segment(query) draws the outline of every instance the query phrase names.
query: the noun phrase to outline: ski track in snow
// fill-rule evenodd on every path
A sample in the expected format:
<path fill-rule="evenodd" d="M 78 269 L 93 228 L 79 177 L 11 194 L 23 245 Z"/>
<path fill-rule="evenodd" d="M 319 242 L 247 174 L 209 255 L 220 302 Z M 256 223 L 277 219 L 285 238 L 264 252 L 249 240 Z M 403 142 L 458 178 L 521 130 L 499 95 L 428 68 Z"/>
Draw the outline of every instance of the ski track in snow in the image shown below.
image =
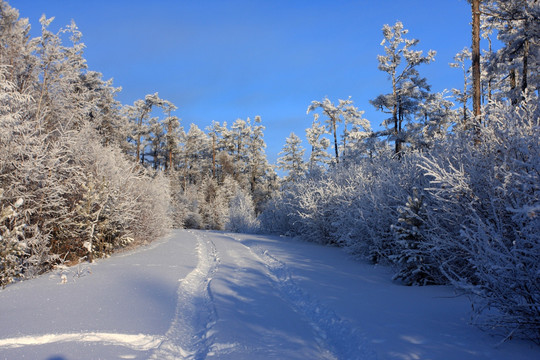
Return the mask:
<path fill-rule="evenodd" d="M 164 339 L 149 359 L 156 360 L 180 359 L 193 360 L 205 359 L 211 348 L 212 342 L 211 330 L 217 319 L 217 316 L 210 287 L 213 274 L 217 271 L 219 259 L 214 243 L 200 232 L 191 232 L 197 239 L 198 262 L 196 267 L 182 280 L 177 292 L 178 295 L 176 313 L 169 329 L 165 335 Z"/>
<path fill-rule="evenodd" d="M 322 348 L 326 348 L 336 359 L 358 360 L 377 359 L 376 353 L 368 347 L 359 330 L 343 319 L 330 308 L 321 303 L 317 298 L 303 290 L 294 282 L 290 270 L 286 264 L 270 254 L 268 250 L 258 245 L 249 245 L 249 241 L 243 240 L 232 233 L 227 236 L 239 242 L 249 250 L 255 258 L 259 258 L 269 271 L 271 277 L 278 290 L 282 293 L 284 298 L 296 312 L 304 316 L 319 336 L 318 342 Z"/>

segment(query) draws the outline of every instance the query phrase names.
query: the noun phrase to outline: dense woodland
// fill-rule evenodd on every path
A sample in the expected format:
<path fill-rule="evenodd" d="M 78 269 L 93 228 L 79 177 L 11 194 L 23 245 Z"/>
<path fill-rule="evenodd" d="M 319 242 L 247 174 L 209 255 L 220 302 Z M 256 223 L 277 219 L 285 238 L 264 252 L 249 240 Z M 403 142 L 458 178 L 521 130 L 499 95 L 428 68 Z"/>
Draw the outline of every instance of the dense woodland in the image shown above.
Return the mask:
<path fill-rule="evenodd" d="M 450 284 L 472 297 L 477 324 L 502 331 L 507 337 L 524 336 L 540 342 L 540 111 L 539 107 L 540 67 L 540 3 L 535 0 L 472 0 L 473 36 L 488 39 L 489 48 L 465 47 L 455 58 L 456 77 L 463 77 L 463 88 L 435 94 L 420 70 L 436 58 L 436 52 L 418 50 L 419 41 L 411 38 L 401 22 L 383 26 L 379 69 L 388 77 L 388 92 L 371 99 L 371 104 L 388 116 L 383 129 L 375 132 L 351 99 L 320 99 L 306 105 L 314 120 L 306 128 L 307 149 L 293 132 L 286 140 L 277 165 L 286 175 L 280 179 L 265 155 L 264 126 L 260 117 L 233 120 L 230 124 L 214 122 L 204 129 L 180 123 L 174 104 L 152 93 L 131 104 L 120 104 L 115 97 L 120 90 L 98 72 L 88 69 L 83 54 L 82 35 L 73 23 L 56 32 L 50 31 L 52 19 L 41 18 L 41 37 L 29 38 L 30 23 L 5 1 L 0 1 L 0 280 L 1 285 L 43 273 L 61 263 L 71 263 L 105 256 L 121 249 L 150 241 L 174 227 L 285 234 L 320 243 L 344 247 L 353 254 L 376 263 L 391 264 L 395 269 L 395 280 L 407 285 Z"/>

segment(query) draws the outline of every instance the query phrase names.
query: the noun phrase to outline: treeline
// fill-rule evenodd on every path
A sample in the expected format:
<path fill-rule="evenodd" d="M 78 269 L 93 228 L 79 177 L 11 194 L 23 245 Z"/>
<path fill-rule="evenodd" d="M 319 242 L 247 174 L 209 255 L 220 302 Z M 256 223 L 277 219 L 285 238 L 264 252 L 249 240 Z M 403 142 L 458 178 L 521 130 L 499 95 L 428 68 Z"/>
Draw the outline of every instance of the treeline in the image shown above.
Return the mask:
<path fill-rule="evenodd" d="M 300 139 L 293 133 L 287 140 L 278 163 L 288 174 L 280 191 L 270 201 L 260 217 L 262 228 L 266 231 L 300 237 L 308 241 L 344 247 L 352 253 L 375 263 L 391 264 L 395 269 L 395 279 L 407 285 L 452 284 L 472 297 L 477 324 L 504 332 L 505 337 L 524 336 L 540 342 L 540 152 L 539 65 L 540 3 L 533 1 L 516 1 L 484 1 L 481 6 L 483 35 L 489 40 L 495 33 L 501 45 L 498 51 L 486 50 L 481 59 L 481 85 L 483 102 L 480 116 L 474 116 L 470 109 L 472 95 L 471 52 L 466 48 L 458 54 L 452 66 L 461 69 L 464 82 L 463 89 L 453 89 L 453 96 L 431 93 L 428 80 L 420 75 L 420 65 L 430 63 L 436 53 L 415 50 L 419 40 L 410 39 L 401 23 L 383 27 L 384 54 L 379 56 L 379 69 L 387 74 L 389 92 L 376 97 L 370 103 L 388 115 L 382 131 L 375 132 L 349 98 L 333 103 L 328 99 L 313 102 L 307 112 L 315 112 L 313 124 L 306 132 L 311 152 L 306 161 Z"/>
<path fill-rule="evenodd" d="M 169 227 L 168 206 L 168 180 L 163 176 L 137 164 L 126 155 L 128 147 L 124 132 L 128 125 L 121 112 L 121 106 L 115 99 L 116 89 L 98 73 L 87 69 L 80 33 L 74 23 L 54 33 L 48 28 L 53 19 L 41 18 L 41 37 L 29 38 L 30 26 L 27 19 L 20 19 L 18 12 L 2 0 L 0 4 L 0 272 L 0 286 L 4 286 L 17 278 L 28 278 L 46 271 L 57 264 L 104 256 L 120 248 L 141 243 L 160 235 Z"/>
<path fill-rule="evenodd" d="M 257 228 L 256 214 L 260 213 L 263 205 L 277 187 L 277 176 L 272 166 L 268 163 L 265 152 L 264 128 L 260 115 L 252 119 L 236 119 L 229 128 L 227 123 L 214 122 L 204 130 L 192 123 L 187 131 L 182 127 L 179 119 L 171 113 L 177 108 L 170 102 L 159 97 L 157 93 L 146 96 L 144 100 L 138 100 L 132 105 L 121 108 L 128 124 L 126 153 L 145 168 L 166 174 L 169 181 L 171 196 L 171 209 L 170 213 L 174 227 L 181 227 L 218 230 L 253 231 Z M 230 204 L 239 201 L 246 204 L 241 213 L 238 207 Z M 244 220 L 238 222 L 238 215 Z M 231 216 L 237 220 L 232 222 Z"/>
<path fill-rule="evenodd" d="M 240 231 L 254 231 L 257 227 L 256 214 L 276 186 L 277 178 L 264 153 L 263 127 L 260 117 L 244 120 L 238 119 L 232 125 L 213 123 L 205 132 L 193 125 L 185 132 L 174 112 L 175 105 L 153 93 L 131 105 L 122 105 L 115 98 L 120 90 L 102 78 L 102 74 L 88 69 L 83 53 L 82 35 L 74 23 L 55 32 L 49 30 L 53 19 L 41 18 L 41 37 L 29 38 L 30 24 L 4 0 L 0 2 L 0 287 L 18 279 L 30 278 L 64 262 L 71 263 L 106 256 L 119 249 L 144 243 L 164 234 L 171 226 Z"/>

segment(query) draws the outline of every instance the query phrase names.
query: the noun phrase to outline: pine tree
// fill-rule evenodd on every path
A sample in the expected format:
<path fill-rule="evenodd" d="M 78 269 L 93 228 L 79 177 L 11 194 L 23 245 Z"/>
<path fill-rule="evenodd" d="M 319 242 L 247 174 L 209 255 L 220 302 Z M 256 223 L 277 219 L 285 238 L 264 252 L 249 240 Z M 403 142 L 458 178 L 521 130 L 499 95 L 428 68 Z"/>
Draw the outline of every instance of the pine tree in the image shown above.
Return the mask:
<path fill-rule="evenodd" d="M 306 129 L 306 135 L 308 142 L 311 146 L 311 151 L 309 161 L 309 171 L 311 172 L 321 168 L 325 166 L 329 160 L 330 156 L 326 151 L 330 144 L 329 138 L 323 136 L 328 133 L 325 127 L 318 121 L 319 114 L 314 114 L 313 122 L 311 128 Z"/>
<path fill-rule="evenodd" d="M 212 159 L 212 176 L 222 183 L 227 173 L 232 176 L 233 172 L 229 155 L 234 147 L 230 142 L 232 136 L 230 132 L 227 128 L 227 124 L 226 122 L 222 125 L 218 122 L 212 120 L 212 125 L 206 128 L 207 131 L 212 143 L 211 149 Z"/>
<path fill-rule="evenodd" d="M 265 127 L 262 124 L 262 120 L 260 116 L 255 116 L 253 123 L 250 123 L 251 131 L 249 141 L 247 148 L 248 152 L 247 175 L 249 177 L 250 191 L 254 204 L 256 213 L 260 212 L 264 204 L 270 197 L 275 185 L 275 173 L 272 167 L 268 162 L 265 152 L 266 146 L 264 139 L 264 131 Z"/>
<path fill-rule="evenodd" d="M 211 172 L 210 153 L 211 153 L 210 140 L 206 134 L 195 124 L 191 124 L 190 128 L 185 137 L 183 151 L 182 155 L 183 159 L 183 169 L 182 173 L 185 190 L 188 184 L 198 184 L 202 182 L 203 177 Z"/>
<path fill-rule="evenodd" d="M 450 66 L 454 68 L 461 68 L 463 73 L 463 90 L 456 89 L 452 89 L 453 95 L 457 102 L 462 104 L 462 122 L 463 126 L 466 126 L 468 119 L 468 112 L 467 103 L 470 98 L 470 93 L 469 89 L 470 83 L 470 74 L 469 67 L 467 61 L 471 59 L 471 53 L 469 48 L 465 47 L 464 49 L 454 56 L 454 63 L 450 63 Z"/>
<path fill-rule="evenodd" d="M 33 86 L 37 80 L 38 59 L 33 54 L 36 50 L 36 41 L 29 38 L 30 26 L 27 18 L 20 19 L 18 10 L 10 6 L 7 2 L 2 0 L 0 3 L 0 42 L 3 46 L 0 47 L 0 64 L 8 66 L 6 76 L 6 80 L 13 83 L 18 92 L 22 94 L 28 94 L 33 90 Z"/>
<path fill-rule="evenodd" d="M 489 65 L 494 70 L 503 67 L 509 82 L 509 89 L 505 93 L 515 104 L 523 99 L 526 91 L 532 92 L 540 90 L 540 76 L 537 70 L 540 65 L 539 39 L 540 35 L 540 4 L 535 0 L 483 0 L 481 12 L 485 15 L 486 28 L 496 30 L 498 39 L 505 45 L 493 55 Z"/>
<path fill-rule="evenodd" d="M 301 145 L 301 139 L 292 132 L 287 139 L 282 151 L 278 155 L 282 155 L 278 160 L 278 167 L 288 173 L 284 180 L 287 182 L 297 182 L 304 176 L 307 167 L 303 158 L 305 151 Z"/>
<path fill-rule="evenodd" d="M 307 114 L 319 108 L 323 111 L 321 112 L 328 118 L 325 120 L 327 131 L 333 135 L 335 156 L 335 162 L 339 164 L 339 151 L 337 130 L 339 123 L 344 122 L 346 117 L 350 112 L 350 108 L 352 105 L 351 99 L 343 100 L 340 99 L 337 105 L 333 104 L 326 96 L 322 101 L 312 101 L 312 103 L 307 110 Z"/>
<path fill-rule="evenodd" d="M 430 89 L 425 78 L 420 77 L 417 67 L 422 64 L 430 63 L 434 59 L 435 51 L 431 50 L 424 56 L 422 51 L 417 51 L 412 49 L 420 41 L 415 39 L 410 40 L 403 37 L 409 32 L 404 28 L 402 23 L 398 21 L 392 27 L 384 24 L 383 31 L 384 38 L 380 45 L 385 45 L 385 55 L 378 55 L 379 70 L 387 73 L 392 85 L 392 92 L 384 95 L 379 95 L 376 99 L 369 101 L 379 110 L 392 115 L 383 124 L 392 131 L 392 135 L 395 142 L 395 153 L 399 154 L 402 150 L 402 145 L 406 138 L 404 122 L 412 122 L 411 117 L 415 112 L 417 106 L 427 95 Z"/>
<path fill-rule="evenodd" d="M 396 244 L 399 248 L 395 250 L 395 254 L 390 256 L 390 259 L 396 263 L 399 268 L 399 270 L 393 279 L 400 279 L 405 285 L 419 285 L 440 284 L 443 277 L 438 269 L 438 265 L 432 255 L 432 245 L 424 236 L 425 232 L 425 222 L 426 212 L 423 195 L 414 187 L 412 196 L 409 196 L 405 205 L 399 208 L 399 216 L 397 224 L 392 226 L 392 230 L 396 238 Z"/>
<path fill-rule="evenodd" d="M 366 149 L 367 151 L 365 141 L 370 137 L 375 136 L 371 129 L 371 126 L 369 121 L 363 117 L 364 111 L 359 111 L 357 107 L 355 107 L 351 101 L 349 104 L 343 107 L 344 130 L 342 135 L 343 149 L 343 158 L 353 162 L 358 158 L 364 155 Z"/>
<path fill-rule="evenodd" d="M 136 100 L 133 105 L 125 108 L 126 113 L 132 123 L 132 131 L 131 138 L 135 145 L 135 153 L 134 155 L 138 162 L 144 163 L 144 143 L 150 133 L 149 124 L 151 113 L 153 107 L 164 107 L 164 100 L 158 97 L 158 93 L 146 95 L 144 100 Z"/>
<path fill-rule="evenodd" d="M 447 99 L 446 92 L 429 94 L 422 103 L 418 105 L 416 113 L 417 122 L 409 125 L 407 141 L 411 143 L 414 148 L 421 149 L 432 148 L 436 142 L 443 143 L 447 136 L 452 125 L 459 123 L 459 117 L 458 110 L 454 108 L 454 103 Z"/>
<path fill-rule="evenodd" d="M 233 152 L 230 154 L 233 156 L 235 168 L 235 178 L 237 181 L 244 180 L 241 175 L 247 171 L 247 160 L 249 156 L 248 151 L 248 146 L 250 139 L 252 130 L 249 123 L 249 117 L 248 120 L 238 119 L 231 125 L 231 144 L 233 148 Z"/>
<path fill-rule="evenodd" d="M 128 122 L 126 118 L 121 115 L 121 106 L 119 102 L 116 98 L 121 89 L 113 87 L 112 80 L 103 81 L 101 73 L 89 70 L 80 73 L 74 84 L 74 91 L 77 95 L 77 100 L 79 104 L 85 104 L 79 106 L 82 119 L 92 124 L 99 134 L 103 145 L 116 145 L 125 148 L 125 141 L 128 136 Z"/>
<path fill-rule="evenodd" d="M 167 116 L 164 120 L 163 125 L 166 130 L 165 141 L 165 147 L 166 159 L 165 168 L 171 172 L 174 170 L 175 166 L 179 152 L 179 142 L 181 134 L 183 130 L 180 125 L 180 119 L 177 117 L 170 114 L 178 108 L 175 105 L 169 102 L 165 102 L 164 106 L 164 110 Z"/>
<path fill-rule="evenodd" d="M 149 154 L 152 160 L 152 166 L 154 170 L 161 169 L 166 166 L 167 160 L 167 155 L 165 151 L 166 147 L 165 141 L 166 133 L 163 124 L 160 122 L 158 117 L 154 117 L 150 119 L 149 124 L 148 142 L 150 146 L 150 152 Z"/>

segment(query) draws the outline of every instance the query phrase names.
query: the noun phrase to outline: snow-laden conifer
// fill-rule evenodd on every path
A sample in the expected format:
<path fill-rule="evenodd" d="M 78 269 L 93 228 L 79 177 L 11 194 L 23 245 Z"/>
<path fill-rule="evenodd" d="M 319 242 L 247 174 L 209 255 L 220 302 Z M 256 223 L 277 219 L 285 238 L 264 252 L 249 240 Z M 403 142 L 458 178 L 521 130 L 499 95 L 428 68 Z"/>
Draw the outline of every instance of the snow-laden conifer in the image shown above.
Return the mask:
<path fill-rule="evenodd" d="M 303 157 L 306 150 L 301 145 L 301 140 L 295 133 L 291 133 L 286 142 L 282 150 L 279 154 L 281 156 L 278 160 L 278 165 L 280 169 L 287 172 L 285 179 L 286 182 L 295 182 L 300 180 L 304 177 L 307 167 Z"/>

